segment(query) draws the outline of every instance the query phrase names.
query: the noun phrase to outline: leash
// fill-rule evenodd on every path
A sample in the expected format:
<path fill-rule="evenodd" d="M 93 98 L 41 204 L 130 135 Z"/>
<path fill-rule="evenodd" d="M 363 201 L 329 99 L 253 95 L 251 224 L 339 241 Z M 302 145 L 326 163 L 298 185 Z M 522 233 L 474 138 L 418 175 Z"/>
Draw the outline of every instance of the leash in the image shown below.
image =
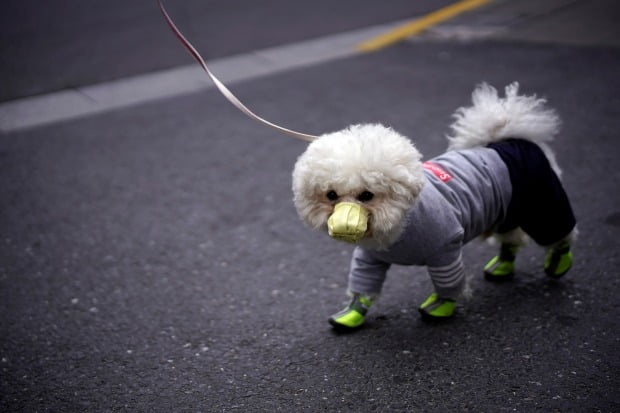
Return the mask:
<path fill-rule="evenodd" d="M 190 43 L 176 26 L 163 5 L 161 0 L 158 0 L 159 7 L 169 26 L 176 36 L 198 63 L 199 63 L 218 89 L 226 99 L 247 116 L 262 124 L 270 127 L 286 135 L 302 140 L 310 142 L 317 139 L 318 136 L 302 133 L 277 125 L 262 118 L 251 111 L 213 74 L 202 57 L 192 44 Z"/>

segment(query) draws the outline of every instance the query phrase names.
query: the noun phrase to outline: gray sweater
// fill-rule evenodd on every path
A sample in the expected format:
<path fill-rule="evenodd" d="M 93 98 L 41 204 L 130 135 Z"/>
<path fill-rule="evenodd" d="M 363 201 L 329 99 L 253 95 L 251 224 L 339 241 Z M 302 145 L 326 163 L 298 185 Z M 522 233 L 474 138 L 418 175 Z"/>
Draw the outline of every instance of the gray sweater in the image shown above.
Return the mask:
<path fill-rule="evenodd" d="M 465 275 L 461 255 L 462 246 L 474 238 L 490 230 L 503 219 L 511 197 L 511 185 L 509 173 L 504 163 L 492 148 L 475 148 L 466 150 L 450 151 L 424 163 L 425 183 L 420 195 L 409 212 L 405 230 L 399 239 L 387 251 L 375 251 L 358 247 L 354 250 L 349 275 L 349 291 L 373 295 L 380 293 L 387 271 L 391 264 L 426 266 L 437 293 L 442 297 L 456 299 L 465 285 Z"/>

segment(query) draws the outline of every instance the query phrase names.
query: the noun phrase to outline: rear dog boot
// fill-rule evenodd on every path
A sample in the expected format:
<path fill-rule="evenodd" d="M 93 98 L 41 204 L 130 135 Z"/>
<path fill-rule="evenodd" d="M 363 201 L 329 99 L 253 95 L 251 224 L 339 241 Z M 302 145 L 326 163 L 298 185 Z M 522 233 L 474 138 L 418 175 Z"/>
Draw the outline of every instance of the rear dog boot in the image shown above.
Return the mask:
<path fill-rule="evenodd" d="M 452 299 L 442 298 L 435 292 L 430 295 L 419 307 L 419 311 L 424 318 L 430 320 L 434 320 L 447 319 L 453 315 L 456 307 L 456 301 Z"/>
<path fill-rule="evenodd" d="M 570 249 L 570 244 L 566 240 L 548 249 L 546 256 L 544 267 L 544 270 L 547 275 L 552 278 L 557 279 L 561 277 L 568 272 L 568 270 L 572 267 L 573 255 Z"/>
<path fill-rule="evenodd" d="M 335 329 L 350 330 L 361 327 L 365 321 L 365 315 L 373 303 L 373 297 L 355 293 L 349 305 L 339 312 L 334 314 L 329 317 L 328 321 Z"/>
<path fill-rule="evenodd" d="M 503 243 L 501 245 L 499 254 L 491 259 L 484 267 L 484 274 L 486 280 L 493 281 L 502 281 L 511 279 L 514 275 L 516 255 L 519 248 L 518 246 L 511 244 Z"/>

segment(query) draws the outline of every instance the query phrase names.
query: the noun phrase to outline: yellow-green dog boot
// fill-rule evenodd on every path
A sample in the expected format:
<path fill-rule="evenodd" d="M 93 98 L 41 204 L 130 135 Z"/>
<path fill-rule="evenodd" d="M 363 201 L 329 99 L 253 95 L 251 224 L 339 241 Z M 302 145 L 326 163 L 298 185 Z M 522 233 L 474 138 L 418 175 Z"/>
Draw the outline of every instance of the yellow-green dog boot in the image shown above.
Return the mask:
<path fill-rule="evenodd" d="M 365 321 L 365 316 L 368 310 L 372 305 L 373 301 L 370 297 L 359 294 L 354 294 L 352 300 L 349 305 L 339 312 L 329 317 L 328 321 L 335 329 L 348 330 L 356 329 L 362 326 Z"/>
<path fill-rule="evenodd" d="M 546 256 L 544 268 L 545 272 L 549 277 L 557 279 L 563 276 L 572 267 L 573 257 L 572 253 L 570 250 L 570 244 L 565 242 L 549 249 Z"/>
<path fill-rule="evenodd" d="M 502 244 L 500 248 L 500 253 L 489 261 L 484 268 L 484 275 L 486 280 L 491 281 L 503 281 L 513 279 L 514 274 L 516 255 L 518 248 L 517 246 L 509 244 Z"/>
<path fill-rule="evenodd" d="M 446 319 L 453 315 L 456 307 L 456 301 L 452 299 L 441 298 L 437 293 L 433 293 L 419 306 L 419 311 L 424 318 L 433 320 Z"/>

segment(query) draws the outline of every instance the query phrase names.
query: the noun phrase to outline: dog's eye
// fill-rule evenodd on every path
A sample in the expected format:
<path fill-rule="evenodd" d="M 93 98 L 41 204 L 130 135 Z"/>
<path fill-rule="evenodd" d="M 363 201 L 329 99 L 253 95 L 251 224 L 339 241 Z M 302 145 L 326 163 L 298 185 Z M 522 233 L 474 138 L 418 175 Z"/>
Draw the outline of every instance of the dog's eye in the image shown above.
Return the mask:
<path fill-rule="evenodd" d="M 327 192 L 326 196 L 329 200 L 334 201 L 338 199 L 339 197 L 337 193 L 335 191 L 331 190 Z"/>
<path fill-rule="evenodd" d="M 359 201 L 363 202 L 367 202 L 373 199 L 374 198 L 374 194 L 372 192 L 368 191 L 364 191 L 358 195 L 357 198 Z"/>

